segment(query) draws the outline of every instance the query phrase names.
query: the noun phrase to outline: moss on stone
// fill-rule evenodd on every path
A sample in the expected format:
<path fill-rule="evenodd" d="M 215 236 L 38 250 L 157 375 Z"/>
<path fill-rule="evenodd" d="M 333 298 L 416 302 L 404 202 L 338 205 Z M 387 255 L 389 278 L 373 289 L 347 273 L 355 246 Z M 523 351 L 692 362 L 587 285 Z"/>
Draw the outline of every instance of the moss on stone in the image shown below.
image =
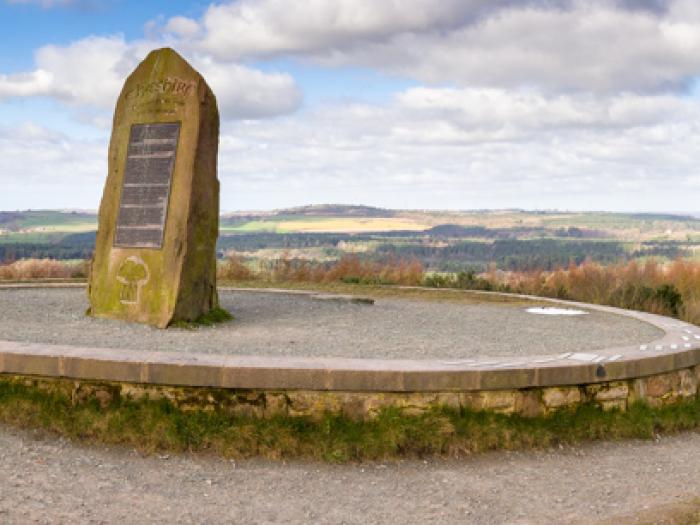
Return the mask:
<path fill-rule="evenodd" d="M 215 270 L 216 260 L 215 244 L 218 233 L 219 187 L 216 162 L 218 150 L 219 120 L 216 99 L 203 77 L 172 49 L 166 48 L 152 51 L 127 79 L 117 102 L 109 150 L 108 175 L 100 207 L 97 238 L 88 290 L 90 302 L 89 315 L 146 323 L 164 328 L 176 321 L 193 321 L 218 305 Z M 114 247 L 114 239 L 124 177 L 127 152 L 131 127 L 135 124 L 180 122 L 179 136 L 164 228 L 163 242 L 161 249 Z M 117 279 L 125 261 L 131 258 L 143 264 L 150 277 L 139 285 L 138 301 L 124 300 L 123 284 Z M 186 87 L 182 92 L 171 89 L 175 82 Z M 134 295 L 133 290 L 125 294 L 130 298 Z"/>

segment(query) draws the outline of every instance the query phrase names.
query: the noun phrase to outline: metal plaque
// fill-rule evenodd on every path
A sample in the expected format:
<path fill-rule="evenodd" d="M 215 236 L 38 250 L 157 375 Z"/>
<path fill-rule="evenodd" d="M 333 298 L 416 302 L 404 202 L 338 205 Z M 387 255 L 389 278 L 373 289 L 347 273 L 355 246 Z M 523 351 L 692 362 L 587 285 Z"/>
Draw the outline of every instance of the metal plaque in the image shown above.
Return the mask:
<path fill-rule="evenodd" d="M 162 245 L 171 184 L 177 149 L 180 127 L 180 122 L 172 123 L 134 124 L 131 128 L 114 243 L 114 247 L 149 248 L 160 249 Z"/>

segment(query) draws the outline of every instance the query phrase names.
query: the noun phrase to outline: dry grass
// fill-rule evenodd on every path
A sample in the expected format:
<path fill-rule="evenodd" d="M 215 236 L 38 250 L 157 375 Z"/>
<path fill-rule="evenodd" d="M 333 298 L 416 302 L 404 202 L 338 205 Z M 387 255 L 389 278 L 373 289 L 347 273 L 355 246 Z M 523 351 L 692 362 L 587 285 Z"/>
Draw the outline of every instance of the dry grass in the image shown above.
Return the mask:
<path fill-rule="evenodd" d="M 423 231 L 432 225 L 431 221 L 419 216 L 413 217 L 309 217 L 305 218 L 253 220 L 245 223 L 232 226 L 223 226 L 221 231 L 236 232 L 262 232 L 295 233 L 358 233 L 396 231 Z"/>
<path fill-rule="evenodd" d="M 316 219 L 308 221 L 299 220 L 289 221 L 282 221 L 277 224 L 277 230 L 287 232 L 324 233 L 336 232 L 351 233 L 376 232 L 379 231 L 421 231 L 428 228 L 424 221 L 395 218 L 344 218 L 330 218 Z"/>
<path fill-rule="evenodd" d="M 418 260 L 393 259 L 383 263 L 362 260 L 355 255 L 346 255 L 336 262 L 328 264 L 292 259 L 285 255 L 280 259 L 268 262 L 254 272 L 241 257 L 230 251 L 225 262 L 219 267 L 218 276 L 221 280 L 244 281 L 252 281 L 257 280 L 276 283 L 283 282 L 300 282 L 323 283 L 340 282 L 354 284 L 384 284 L 421 285 L 424 277 L 424 268 Z"/>
<path fill-rule="evenodd" d="M 67 262 L 50 259 L 24 259 L 10 263 L 0 265 L 0 281 L 10 281 L 44 279 L 54 279 L 83 278 L 87 276 L 89 263 L 87 261 Z"/>
<path fill-rule="evenodd" d="M 246 266 L 242 258 L 232 251 L 228 253 L 225 261 L 217 266 L 217 279 L 222 280 L 245 281 L 254 280 L 256 276 L 254 275 L 253 271 Z"/>
<path fill-rule="evenodd" d="M 602 304 L 678 317 L 683 320 L 700 325 L 700 261 L 681 259 L 668 264 L 652 260 L 641 263 L 635 261 L 604 266 L 590 261 L 553 271 L 507 272 L 496 271 L 495 267 L 480 275 L 468 272 L 452 275 L 427 275 L 418 260 L 392 259 L 382 262 L 363 259 L 350 253 L 332 264 L 291 258 L 286 253 L 280 259 L 260 262 L 258 268 L 253 268 L 240 256 L 232 251 L 218 268 L 218 278 L 222 282 L 272 284 L 289 286 L 382 285 L 389 284 L 398 285 L 502 291 Z M 87 277 L 89 265 L 88 261 L 70 262 L 47 259 L 24 259 L 0 266 L 0 281 L 81 278 Z"/>
<path fill-rule="evenodd" d="M 479 277 L 480 281 L 489 283 L 492 289 L 542 296 L 568 299 L 597 304 L 603 304 L 673 316 L 695 324 L 700 324 L 700 262 L 689 260 L 679 260 L 666 264 L 651 260 L 644 263 L 632 262 L 604 266 L 591 261 L 550 272 L 489 272 Z"/>
<path fill-rule="evenodd" d="M 355 255 L 347 255 L 335 263 L 325 264 L 296 260 L 286 257 L 268 262 L 266 266 L 254 271 L 246 265 L 242 258 L 232 254 L 220 270 L 219 276 L 224 280 L 292 285 L 306 283 L 326 286 L 333 283 L 370 285 L 391 284 L 508 292 L 602 304 L 672 316 L 700 325 L 700 261 L 680 259 L 669 264 L 651 260 L 641 263 L 635 261 L 605 266 L 589 261 L 550 272 L 541 271 L 519 272 L 500 272 L 493 266 L 485 273 L 478 275 L 468 271 L 453 275 L 427 274 L 419 261 L 391 260 L 381 263 L 361 259 Z"/>

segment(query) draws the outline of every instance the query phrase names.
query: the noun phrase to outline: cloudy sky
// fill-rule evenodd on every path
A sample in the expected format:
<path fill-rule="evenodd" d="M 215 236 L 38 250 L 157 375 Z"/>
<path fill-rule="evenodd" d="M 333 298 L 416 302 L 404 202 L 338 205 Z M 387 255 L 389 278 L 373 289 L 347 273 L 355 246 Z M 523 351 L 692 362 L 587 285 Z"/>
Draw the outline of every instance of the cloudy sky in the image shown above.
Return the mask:
<path fill-rule="evenodd" d="M 111 114 L 124 78 L 152 48 L 173 46 L 205 76 L 217 96 L 222 119 L 219 162 L 223 210 L 266 209 L 315 203 L 355 203 L 397 208 L 499 208 L 661 211 L 700 211 L 700 1 L 694 0 L 245 0 L 217 3 L 158 0 L 0 0 L 0 209 L 53 208 L 97 208 L 104 183 Z"/>

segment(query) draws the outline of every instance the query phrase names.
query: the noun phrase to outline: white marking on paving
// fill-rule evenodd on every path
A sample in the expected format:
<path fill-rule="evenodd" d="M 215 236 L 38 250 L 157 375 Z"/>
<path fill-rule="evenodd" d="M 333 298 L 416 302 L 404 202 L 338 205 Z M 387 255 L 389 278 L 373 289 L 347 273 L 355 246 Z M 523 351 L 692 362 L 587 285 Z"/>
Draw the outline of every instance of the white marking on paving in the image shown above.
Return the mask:
<path fill-rule="evenodd" d="M 598 363 L 606 359 L 606 356 L 597 356 L 593 361 L 593 362 Z"/>
<path fill-rule="evenodd" d="M 673 350 L 678 349 L 678 345 L 676 344 L 671 344 L 670 346 L 671 350 L 672 348 Z"/>
<path fill-rule="evenodd" d="M 695 340 L 696 339 L 700 339 L 700 335 L 694 335 Z"/>
<path fill-rule="evenodd" d="M 609 357 L 608 361 L 615 361 L 621 358 L 622 356 L 621 354 L 617 354 L 610 357 Z"/>
<path fill-rule="evenodd" d="M 591 361 L 595 360 L 598 356 L 597 354 L 583 353 L 574 353 L 568 358 L 572 360 L 583 361 Z"/>
<path fill-rule="evenodd" d="M 682 336 L 682 339 L 685 341 L 689 341 L 690 339 L 690 337 L 686 336 Z"/>
<path fill-rule="evenodd" d="M 446 361 L 442 361 L 442 364 L 451 365 L 459 365 L 473 363 L 476 361 L 472 359 L 464 359 L 462 360 Z"/>
<path fill-rule="evenodd" d="M 643 350 L 647 350 L 648 346 L 646 345 L 640 345 L 640 350 L 645 351 Z"/>
<path fill-rule="evenodd" d="M 661 350 L 663 349 L 663 345 L 656 345 L 655 348 L 655 350 Z"/>
<path fill-rule="evenodd" d="M 559 359 L 563 359 L 567 358 L 573 354 L 570 352 L 566 353 L 564 353 L 559 355 L 558 357 Z"/>
<path fill-rule="evenodd" d="M 549 358 L 545 358 L 532 360 L 531 363 L 545 363 L 554 361 L 559 360 L 559 357 L 553 357 Z"/>
<path fill-rule="evenodd" d="M 685 343 L 684 346 L 686 348 L 690 348 L 692 347 L 691 343 Z"/>
<path fill-rule="evenodd" d="M 581 310 L 572 309 L 568 308 L 546 307 L 532 307 L 525 310 L 529 313 L 543 315 L 561 315 L 565 316 L 580 315 L 586 315 L 589 313 Z"/>
<path fill-rule="evenodd" d="M 685 332 L 689 334 L 692 334 L 692 331 L 688 329 L 684 329 L 684 333 Z"/>

